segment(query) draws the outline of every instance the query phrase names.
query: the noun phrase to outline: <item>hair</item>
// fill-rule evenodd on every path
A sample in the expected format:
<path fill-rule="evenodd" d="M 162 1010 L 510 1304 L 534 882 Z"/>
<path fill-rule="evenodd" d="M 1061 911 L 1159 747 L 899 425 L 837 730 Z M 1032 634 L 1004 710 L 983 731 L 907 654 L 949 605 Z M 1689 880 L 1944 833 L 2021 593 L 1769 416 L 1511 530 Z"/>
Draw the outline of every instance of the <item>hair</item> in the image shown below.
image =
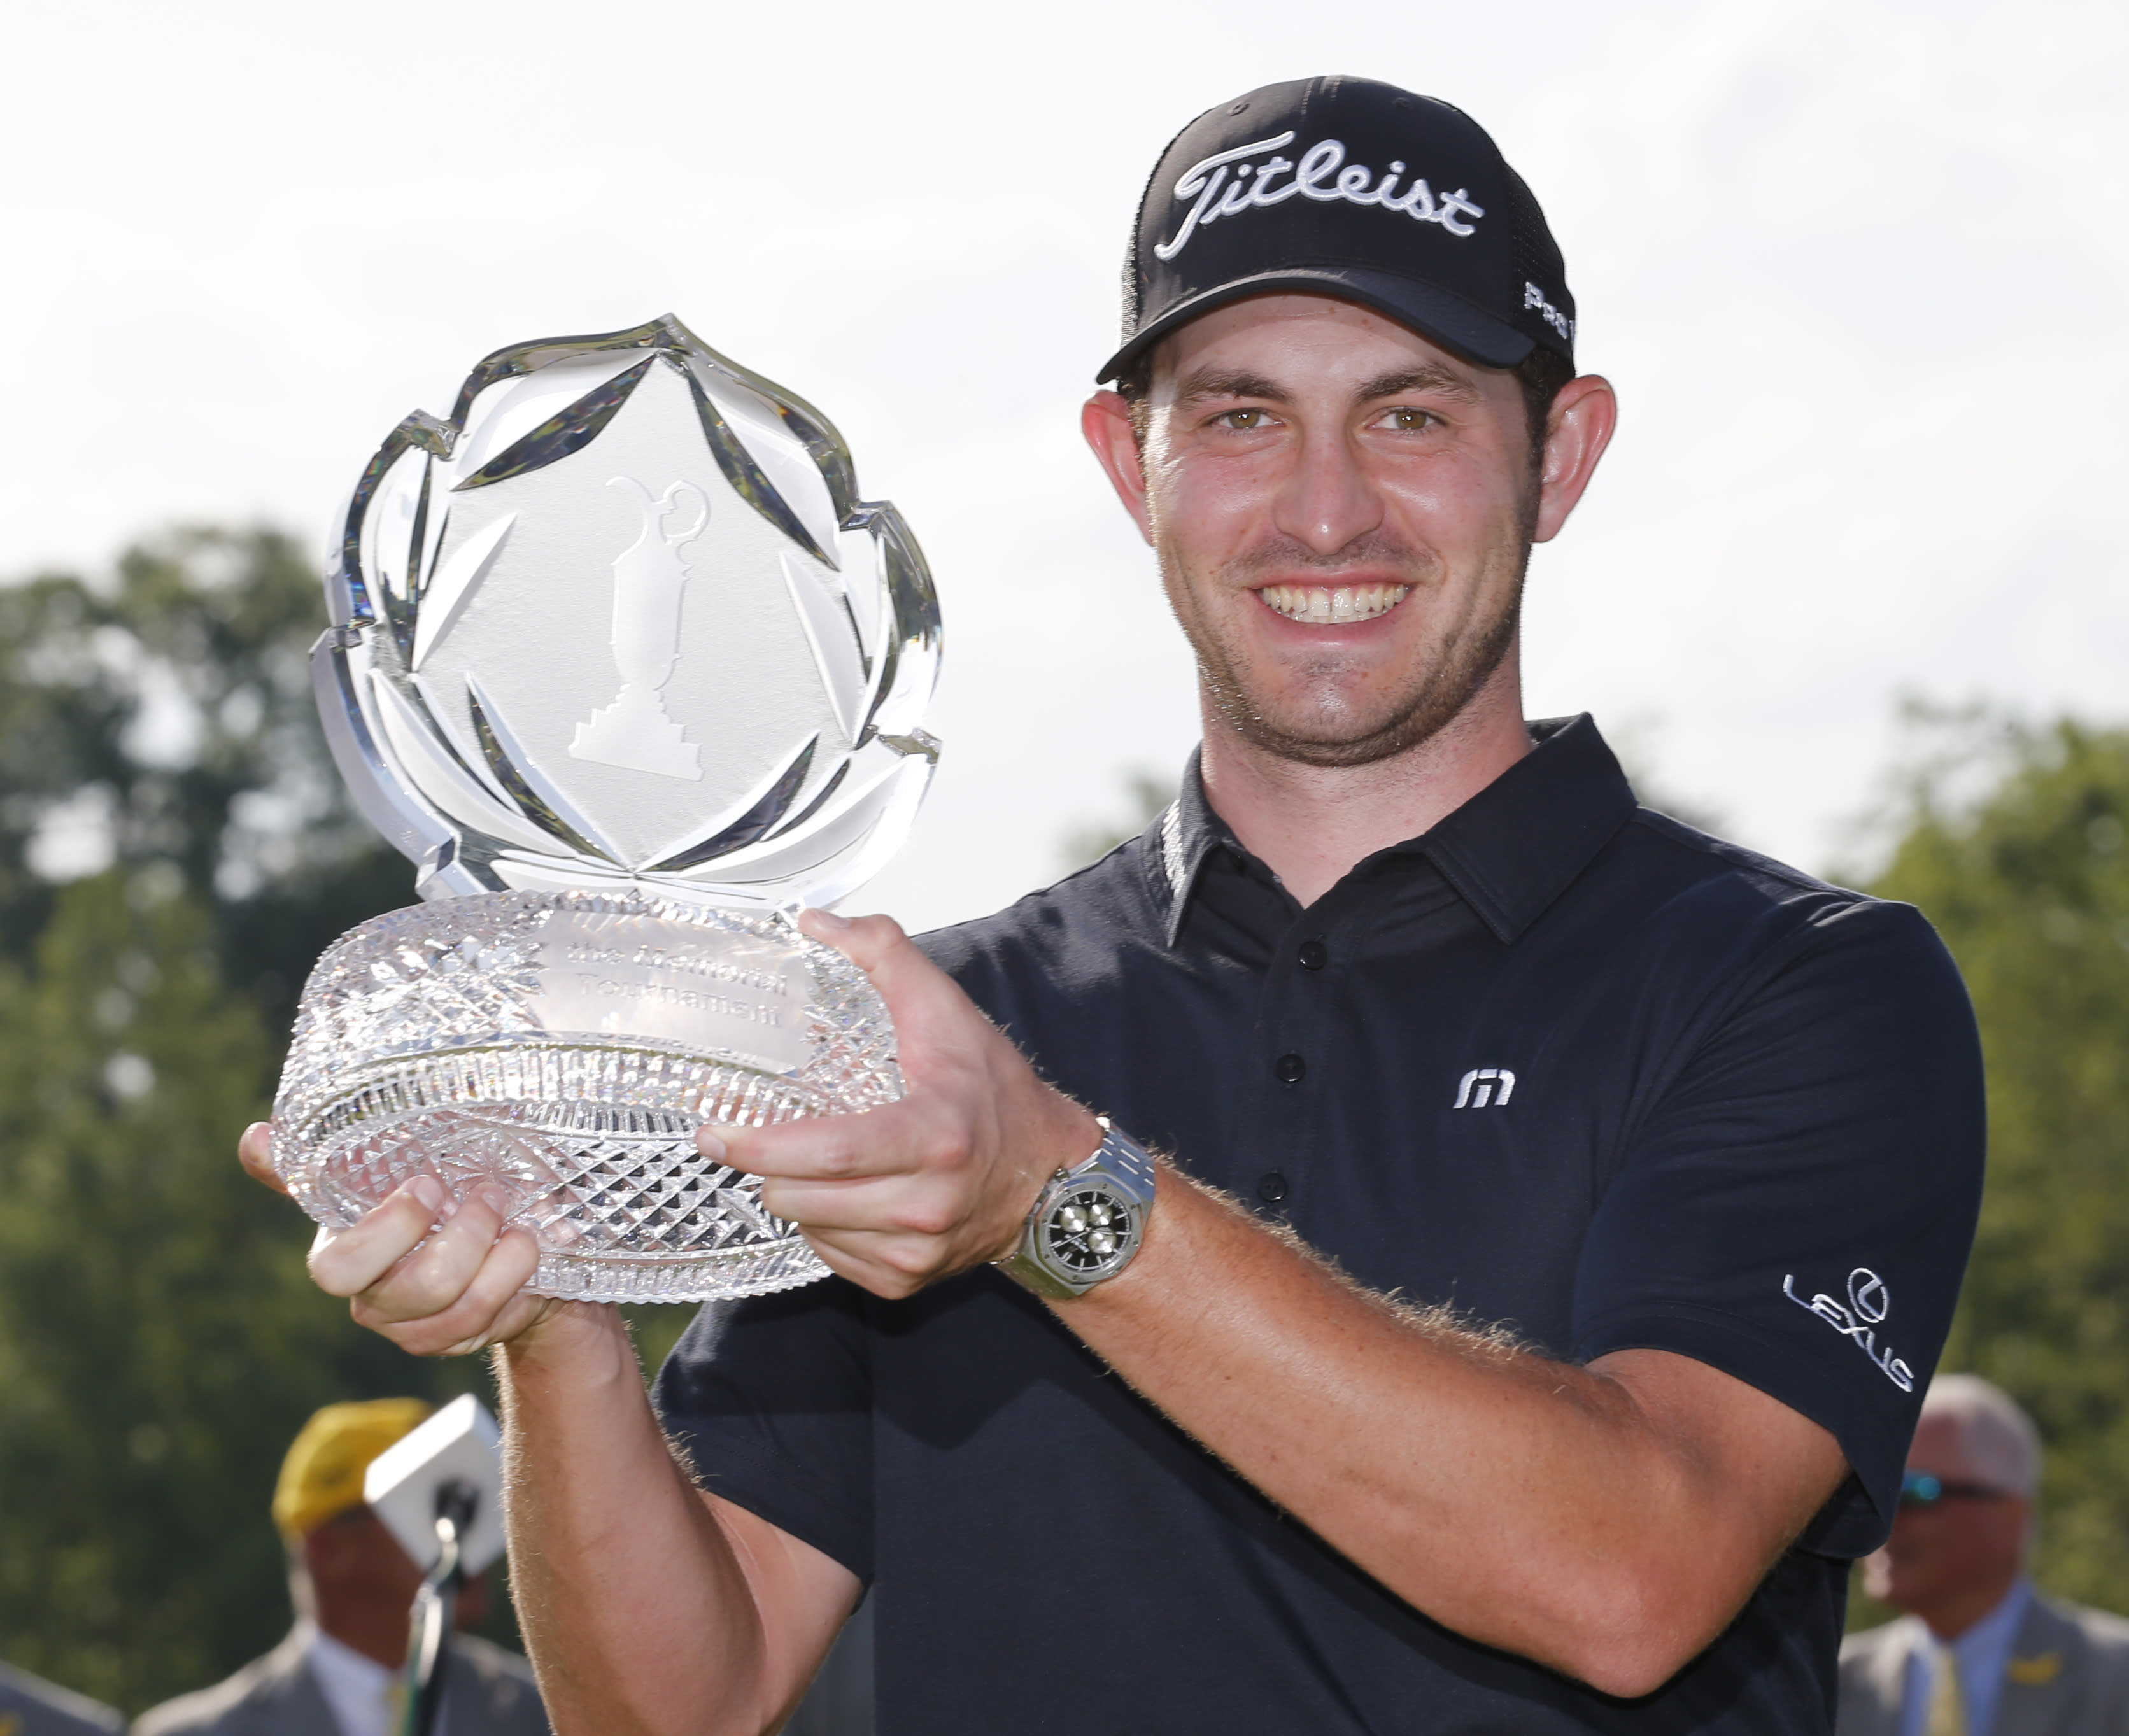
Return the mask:
<path fill-rule="evenodd" d="M 1575 375 L 1573 362 L 1547 347 L 1540 345 L 1512 370 L 1522 397 L 1530 442 L 1530 475 L 1534 484 L 1541 473 L 1550 413 L 1559 392 Z M 1117 375 L 1114 388 L 1126 401 L 1131 428 L 1142 447 L 1149 425 L 1154 348 L 1150 345 Z"/>
<path fill-rule="evenodd" d="M 1530 448 L 1530 473 L 1533 485 L 1541 478 L 1550 411 L 1560 392 L 1576 375 L 1574 362 L 1548 347 L 1539 345 L 1512 371 L 1523 399 Z"/>
<path fill-rule="evenodd" d="M 1936 1376 L 1927 1393 L 1920 1413 L 1923 1418 L 1942 1415 L 1954 1420 L 1964 1450 L 1989 1484 L 2029 1500 L 2038 1492 L 2044 1449 L 2037 1430 L 2028 1414 L 2003 1390 L 1985 1379 L 1972 1374 L 1955 1373 Z"/>

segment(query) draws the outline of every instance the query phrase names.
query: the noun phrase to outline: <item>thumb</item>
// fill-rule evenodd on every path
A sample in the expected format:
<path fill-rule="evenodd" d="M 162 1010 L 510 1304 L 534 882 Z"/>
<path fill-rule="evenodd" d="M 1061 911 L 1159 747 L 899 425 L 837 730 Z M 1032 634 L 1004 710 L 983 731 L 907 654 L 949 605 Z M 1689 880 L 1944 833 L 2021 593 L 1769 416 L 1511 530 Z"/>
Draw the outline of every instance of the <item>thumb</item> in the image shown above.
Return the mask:
<path fill-rule="evenodd" d="M 932 963 L 892 917 L 879 914 L 850 920 L 826 911 L 808 910 L 801 913 L 798 926 L 808 937 L 841 953 L 863 972 L 885 1003 L 897 1030 L 906 1038 L 934 1030 L 967 1005 L 964 995 L 951 978 Z"/>

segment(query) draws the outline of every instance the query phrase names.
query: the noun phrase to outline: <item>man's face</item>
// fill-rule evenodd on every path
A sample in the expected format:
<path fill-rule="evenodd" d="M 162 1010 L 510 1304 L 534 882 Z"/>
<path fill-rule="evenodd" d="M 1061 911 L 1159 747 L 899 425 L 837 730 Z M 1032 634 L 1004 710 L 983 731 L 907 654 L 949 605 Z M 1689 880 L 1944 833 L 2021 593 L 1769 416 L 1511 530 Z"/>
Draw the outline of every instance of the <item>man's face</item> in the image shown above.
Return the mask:
<path fill-rule="evenodd" d="M 1864 1562 L 1865 1587 L 1870 1596 L 1899 1610 L 1929 1616 L 1940 1610 L 1953 1610 L 1979 1594 L 1998 1595 L 2008 1586 L 2022 1559 L 2030 1505 L 2023 1498 L 2008 1496 L 1993 1500 L 1950 1495 L 1927 1507 L 1903 1506 L 1897 1514 L 1888 1543 Z M 1918 1426 L 1908 1463 L 1910 1472 L 1928 1472 L 1946 1484 L 1988 1484 L 1990 1479 L 1964 1450 L 1954 1418 L 1926 1415 Z"/>
<path fill-rule="evenodd" d="M 1537 504 L 1523 401 L 1512 374 L 1465 363 L 1392 321 L 1348 302 L 1303 294 L 1254 298 L 1200 318 L 1165 341 L 1157 354 L 1142 456 L 1145 521 L 1172 606 L 1193 644 L 1212 707 L 1241 736 L 1283 759 L 1324 767 L 1361 764 L 1392 756 L 1439 731 L 1502 667 L 1514 643 L 1521 583 Z"/>
<path fill-rule="evenodd" d="M 379 1662 L 393 1665 L 405 1657 L 407 1615 L 424 1576 L 383 1521 L 369 1507 L 359 1505 L 317 1527 L 302 1539 L 302 1552 L 312 1583 L 320 1624 L 329 1633 Z M 461 1627 L 481 1621 L 488 1608 L 484 1574 L 465 1581 L 458 1603 L 457 1620 Z"/>
<path fill-rule="evenodd" d="M 369 1601 L 385 1608 L 404 1611 L 419 1588 L 424 1576 L 386 1526 L 369 1507 L 359 1506 L 342 1513 L 312 1532 L 305 1539 L 305 1553 L 315 1585 L 334 1596 Z"/>

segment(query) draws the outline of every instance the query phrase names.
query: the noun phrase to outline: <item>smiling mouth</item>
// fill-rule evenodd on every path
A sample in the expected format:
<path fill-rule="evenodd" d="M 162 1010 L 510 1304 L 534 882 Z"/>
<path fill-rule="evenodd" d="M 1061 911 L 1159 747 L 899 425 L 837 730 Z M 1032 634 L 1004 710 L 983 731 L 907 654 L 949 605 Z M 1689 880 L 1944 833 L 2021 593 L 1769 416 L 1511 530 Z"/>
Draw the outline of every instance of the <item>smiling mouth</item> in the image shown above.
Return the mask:
<path fill-rule="evenodd" d="M 1341 625 L 1366 621 L 1386 614 L 1408 594 L 1411 586 L 1378 583 L 1344 587 L 1280 585 L 1261 587 L 1256 593 L 1268 606 L 1284 617 L 1307 625 Z"/>

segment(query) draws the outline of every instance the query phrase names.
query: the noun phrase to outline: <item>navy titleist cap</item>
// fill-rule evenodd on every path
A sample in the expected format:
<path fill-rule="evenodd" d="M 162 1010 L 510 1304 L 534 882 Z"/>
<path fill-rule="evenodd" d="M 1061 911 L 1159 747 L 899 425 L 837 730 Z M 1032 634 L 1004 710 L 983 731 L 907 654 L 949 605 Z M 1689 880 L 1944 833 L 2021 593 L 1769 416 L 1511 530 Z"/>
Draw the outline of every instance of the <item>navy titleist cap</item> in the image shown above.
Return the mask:
<path fill-rule="evenodd" d="M 1156 166 L 1142 200 L 1124 280 L 1123 345 L 1097 375 L 1112 380 L 1167 334 L 1213 308 L 1256 294 L 1287 289 L 1335 296 L 1375 309 L 1474 363 L 1511 368 L 1542 345 L 1572 363 L 1575 316 L 1560 254 L 1535 198 L 1482 128 L 1454 107 L 1375 80 L 1322 77 L 1267 86 L 1203 113 L 1171 142 Z"/>

